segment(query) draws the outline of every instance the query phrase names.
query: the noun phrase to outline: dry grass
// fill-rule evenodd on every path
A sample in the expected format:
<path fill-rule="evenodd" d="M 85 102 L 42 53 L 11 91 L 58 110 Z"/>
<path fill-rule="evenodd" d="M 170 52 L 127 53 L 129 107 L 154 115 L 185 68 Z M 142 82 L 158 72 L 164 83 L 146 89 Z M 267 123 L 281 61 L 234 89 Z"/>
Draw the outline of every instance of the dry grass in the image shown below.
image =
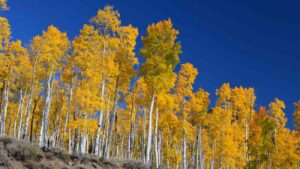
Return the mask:
<path fill-rule="evenodd" d="M 15 139 L 7 137 L 0 137 L 0 169 L 4 168 L 7 169 L 13 169 L 17 168 L 20 169 L 42 169 L 54 169 L 58 168 L 73 169 L 77 168 L 80 169 L 88 169 L 92 168 L 105 169 L 150 169 L 150 167 L 144 165 L 142 161 L 132 160 L 113 159 L 107 160 L 95 156 L 68 154 L 64 150 L 55 148 L 56 149 L 42 149 L 37 146 L 34 146 L 27 142 L 23 141 L 16 141 Z"/>

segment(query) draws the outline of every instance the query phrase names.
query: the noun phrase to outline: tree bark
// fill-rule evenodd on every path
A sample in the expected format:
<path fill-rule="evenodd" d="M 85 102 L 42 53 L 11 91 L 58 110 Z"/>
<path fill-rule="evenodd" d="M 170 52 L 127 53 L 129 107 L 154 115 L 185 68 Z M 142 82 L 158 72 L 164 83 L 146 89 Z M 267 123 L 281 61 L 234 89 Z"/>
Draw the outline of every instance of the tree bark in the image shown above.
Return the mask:
<path fill-rule="evenodd" d="M 65 120 L 63 133 L 63 137 L 65 137 L 66 131 L 68 125 L 70 125 L 70 115 L 71 108 L 70 108 L 73 95 L 73 92 L 74 84 L 75 83 L 71 82 L 70 87 L 69 97 L 68 99 L 67 112 Z M 68 152 L 70 153 L 72 152 L 71 143 L 71 131 L 70 126 L 68 128 Z"/>
<path fill-rule="evenodd" d="M 146 140 L 146 111 L 147 110 L 143 109 L 143 126 L 142 141 L 141 147 L 142 151 L 142 157 L 145 164 L 146 162 L 146 152 L 145 148 Z"/>
<path fill-rule="evenodd" d="M 149 112 L 148 127 L 148 138 L 147 143 L 146 158 L 146 164 L 150 165 L 151 162 L 150 161 L 151 157 L 150 159 L 152 142 L 152 115 L 155 99 L 155 95 L 153 90 L 152 93 L 150 107 Z"/>
<path fill-rule="evenodd" d="M 158 166 L 160 166 L 162 162 L 162 159 L 161 161 L 162 157 L 162 133 L 163 132 L 159 131 L 158 138 Z"/>
<path fill-rule="evenodd" d="M 103 78 L 101 90 L 101 108 L 99 117 L 98 122 L 98 127 L 96 135 L 95 146 L 95 155 L 99 156 L 101 154 L 100 151 L 102 151 L 99 147 L 101 146 L 99 145 L 100 139 L 100 134 L 102 126 L 103 117 L 104 111 L 104 101 L 105 85 L 105 78 L 103 75 Z"/>
<path fill-rule="evenodd" d="M 3 113 L 1 119 L 1 129 L 0 131 L 1 135 L 5 136 L 5 130 L 7 110 L 9 99 L 9 85 L 7 82 L 5 85 L 4 94 L 4 98 Z"/>
<path fill-rule="evenodd" d="M 199 140 L 200 134 L 199 135 L 200 131 L 199 126 L 197 129 L 197 133 L 195 143 L 195 148 L 194 152 L 195 150 L 194 159 L 194 165 L 195 169 L 199 169 L 199 159 L 198 161 L 199 153 L 199 144 L 200 140 L 199 142 L 200 138 Z"/>
<path fill-rule="evenodd" d="M 199 140 L 200 152 L 199 156 L 200 154 L 200 169 L 205 169 L 205 153 L 203 140 L 202 133 L 202 128 L 200 125 L 199 130 Z"/>
<path fill-rule="evenodd" d="M 184 128 L 183 144 L 183 169 L 187 169 L 187 149 L 186 136 L 186 132 Z"/>
<path fill-rule="evenodd" d="M 49 117 L 51 103 L 52 83 L 52 77 L 53 73 L 51 71 L 49 77 L 47 84 L 47 92 L 46 96 L 45 105 L 42 114 L 41 128 L 40 130 L 39 145 L 40 147 L 44 147 L 46 144 L 47 139 L 48 135 L 48 131 Z"/>
<path fill-rule="evenodd" d="M 14 125 L 14 138 L 17 138 L 18 133 L 17 132 L 17 124 L 20 113 L 22 108 L 21 109 L 22 105 L 21 107 L 23 100 L 22 102 L 23 96 L 23 91 L 21 86 L 19 94 L 20 96 L 19 97 L 19 101 L 18 110 L 15 118 Z"/>
<path fill-rule="evenodd" d="M 215 140 L 213 140 L 212 151 L 212 156 L 210 162 L 210 169 L 214 169 L 215 159 Z"/>
<path fill-rule="evenodd" d="M 159 161 L 158 146 L 158 104 L 156 104 L 156 108 L 155 123 L 154 138 L 155 154 L 156 165 L 156 169 L 160 168 L 159 167 Z"/>
<path fill-rule="evenodd" d="M 34 90 L 32 87 L 31 92 L 28 97 L 28 100 L 26 105 L 25 114 L 25 124 L 23 128 L 22 134 L 22 138 L 25 139 L 27 136 L 29 121 L 31 114 L 31 107 L 32 97 L 34 93 L 33 89 Z"/>
<path fill-rule="evenodd" d="M 107 104 L 106 117 L 105 130 L 104 128 L 105 136 L 105 144 L 104 141 L 103 140 L 103 144 L 104 144 L 106 145 L 101 147 L 105 148 L 104 149 L 106 153 L 106 149 L 108 142 L 108 138 L 107 138 L 109 131 L 110 114 L 110 96 L 111 98 L 110 94 L 107 100 Z M 103 152 L 102 157 L 104 154 Z"/>
<path fill-rule="evenodd" d="M 86 154 L 87 153 L 86 149 L 87 151 L 86 146 L 87 148 L 87 132 L 83 133 L 81 136 L 81 140 L 80 147 L 81 147 L 80 151 L 82 154 Z"/>
<path fill-rule="evenodd" d="M 23 108 L 25 97 L 26 97 L 27 89 L 25 89 L 25 92 L 23 98 L 21 98 L 21 102 L 20 117 L 18 129 L 18 137 L 16 138 L 21 139 L 22 133 L 23 118 Z"/>
<path fill-rule="evenodd" d="M 108 137 L 106 149 L 106 153 L 105 156 L 108 160 L 110 156 L 110 152 L 111 140 L 113 132 L 115 120 L 118 104 L 118 82 L 119 84 L 118 79 L 119 79 L 117 76 L 115 87 L 114 100 L 113 111 L 110 122 Z"/>
<path fill-rule="evenodd" d="M 34 102 L 34 106 L 32 112 L 31 122 L 30 129 L 30 138 L 29 139 L 31 143 L 33 140 L 32 141 L 33 137 L 33 126 L 34 120 L 35 112 L 38 102 L 38 100 L 35 100 Z"/>

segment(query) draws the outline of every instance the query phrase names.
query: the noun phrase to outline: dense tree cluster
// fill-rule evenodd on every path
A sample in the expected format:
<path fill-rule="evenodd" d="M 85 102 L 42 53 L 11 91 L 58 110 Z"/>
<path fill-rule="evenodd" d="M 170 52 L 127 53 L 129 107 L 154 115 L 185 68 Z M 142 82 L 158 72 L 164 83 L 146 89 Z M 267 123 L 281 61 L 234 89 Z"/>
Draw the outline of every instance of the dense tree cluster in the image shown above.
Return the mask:
<path fill-rule="evenodd" d="M 294 118 L 296 130 L 293 131 L 285 127 L 287 120 L 284 113 L 285 105 L 282 100 L 276 99 L 266 107 L 257 108 L 255 103 L 256 97 L 253 88 L 233 87 L 226 83 L 216 90 L 217 99 L 214 105 L 210 105 L 209 93 L 202 89 L 193 89 L 194 82 L 198 74 L 198 70 L 190 63 L 182 63 L 178 72 L 173 71 L 180 62 L 181 45 L 177 38 L 179 31 L 174 28 L 170 19 L 151 24 L 147 29 L 146 35 L 142 37 L 143 47 L 138 51 L 144 61 L 140 64 L 134 51 L 139 30 L 131 25 L 122 25 L 119 13 L 110 6 L 106 6 L 90 19 L 89 23 L 83 26 L 79 35 L 70 41 L 65 33 L 61 32 L 58 28 L 51 26 L 40 35 L 34 37 L 28 48 L 24 47 L 20 40 L 12 41 L 11 37 L 10 26 L 6 18 L 0 16 L 0 105 L 1 109 L 0 132 L 2 136 L 9 136 L 29 141 L 44 147 L 58 147 L 66 149 L 70 153 L 92 154 L 107 158 L 116 158 L 139 159 L 158 168 L 163 165 L 173 168 L 194 168 L 199 169 L 212 168 L 254 168 L 258 169 L 267 168 L 300 168 L 300 102 L 295 103 L 295 111 Z M 0 1 L 2 9 L 7 9 L 6 0 Z"/>

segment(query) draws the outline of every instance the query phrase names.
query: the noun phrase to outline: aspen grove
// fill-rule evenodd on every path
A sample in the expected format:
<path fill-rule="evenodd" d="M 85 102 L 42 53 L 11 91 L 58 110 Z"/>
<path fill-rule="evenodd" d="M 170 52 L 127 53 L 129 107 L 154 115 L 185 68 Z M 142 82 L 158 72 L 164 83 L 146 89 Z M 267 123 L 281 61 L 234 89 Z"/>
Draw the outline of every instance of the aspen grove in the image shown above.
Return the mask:
<path fill-rule="evenodd" d="M 254 88 L 234 87 L 226 83 L 216 90 L 217 100 L 210 101 L 210 94 L 201 88 L 192 88 L 199 72 L 192 63 L 179 63 L 182 56 L 181 44 L 177 39 L 179 32 L 173 25 L 171 19 L 163 20 L 148 26 L 146 34 L 141 37 L 142 44 L 141 49 L 135 49 L 139 32 L 135 26 L 122 24 L 119 12 L 111 6 L 104 6 L 82 28 L 79 34 L 71 41 L 66 34 L 52 25 L 31 40 L 26 48 L 20 40 L 12 41 L 9 20 L 0 16 L 0 105 L 1 109 L 0 128 L 0 135 L 27 141 L 42 147 L 53 148 L 62 148 L 70 153 L 89 154 L 107 159 L 112 158 L 132 159 L 141 160 L 157 169 L 161 167 L 189 169 L 240 169 L 244 168 L 255 169 L 272 168 L 291 169 L 300 168 L 300 102 L 295 103 L 294 123 L 295 131 L 286 127 L 285 106 L 284 102 L 276 98 L 266 107 L 257 107 Z M 8 9 L 5 0 L 0 0 L 3 11 Z M 144 59 L 139 63 L 136 51 Z M 176 72 L 175 67 L 181 69 Z"/>

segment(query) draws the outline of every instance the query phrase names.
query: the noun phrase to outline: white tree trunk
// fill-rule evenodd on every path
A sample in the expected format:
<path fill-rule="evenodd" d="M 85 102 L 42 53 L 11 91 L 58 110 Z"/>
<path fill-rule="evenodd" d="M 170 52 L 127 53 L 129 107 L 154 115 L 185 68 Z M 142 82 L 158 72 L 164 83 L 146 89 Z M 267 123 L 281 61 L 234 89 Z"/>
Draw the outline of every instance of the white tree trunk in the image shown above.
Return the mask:
<path fill-rule="evenodd" d="M 127 158 L 130 159 L 131 155 L 131 131 L 129 131 L 128 134 L 128 139 L 127 152 Z"/>
<path fill-rule="evenodd" d="M 51 103 L 52 85 L 52 71 L 49 76 L 49 78 L 47 84 L 47 92 L 46 96 L 45 105 L 42 114 L 41 126 L 40 133 L 39 142 L 39 146 L 42 147 L 46 146 L 47 139 L 48 135 L 48 131 L 49 117 Z"/>
<path fill-rule="evenodd" d="M 248 131 L 248 122 L 246 118 L 245 123 L 245 153 L 246 161 L 247 163 L 249 159 L 248 150 L 248 134 L 249 136 Z"/>
<path fill-rule="evenodd" d="M 203 140 L 202 133 L 202 128 L 200 125 L 199 132 L 199 139 L 200 153 L 200 169 L 205 169 L 205 153 Z"/>
<path fill-rule="evenodd" d="M 31 92 L 28 97 L 28 99 L 25 110 L 25 124 L 23 128 L 22 134 L 22 138 L 25 139 L 27 137 L 29 122 L 31 114 L 31 106 L 32 98 L 34 93 L 33 93 L 34 91 L 32 90 L 34 90 L 32 86 Z"/>
<path fill-rule="evenodd" d="M 105 156 L 108 160 L 110 156 L 110 152 L 111 140 L 112 136 L 114 127 L 115 119 L 118 106 L 118 79 L 117 77 L 115 89 L 114 100 L 113 111 L 110 122 L 109 131 L 108 135 L 106 150 L 106 154 Z"/>
<path fill-rule="evenodd" d="M 184 128 L 183 144 L 183 169 L 187 169 L 187 149 L 186 136 L 186 132 Z"/>
<path fill-rule="evenodd" d="M 71 154 L 72 152 L 72 140 L 71 133 L 72 135 L 71 131 L 70 126 L 68 129 L 68 153 Z"/>
<path fill-rule="evenodd" d="M 70 85 L 70 89 L 69 96 L 67 106 L 67 113 L 65 119 L 63 133 L 63 137 L 65 137 L 66 131 L 68 125 L 70 125 L 70 114 L 71 108 L 70 109 L 73 93 L 74 84 L 72 81 Z M 68 152 L 70 153 L 72 152 L 71 137 L 71 131 L 70 126 L 68 128 Z"/>
<path fill-rule="evenodd" d="M 23 96 L 23 91 L 21 86 L 20 90 L 19 95 L 20 93 L 19 100 L 18 111 L 17 112 L 14 123 L 14 138 L 17 138 L 18 133 L 17 132 L 17 123 L 19 116 L 20 113 L 22 108 L 21 109 L 22 105 L 21 107 L 23 100 L 22 102 Z"/>
<path fill-rule="evenodd" d="M 145 150 L 146 138 L 146 111 L 147 110 L 143 109 L 143 125 L 142 123 L 143 127 L 142 140 L 142 145 L 141 143 L 142 149 L 141 147 L 142 151 L 142 157 L 145 164 L 146 162 L 146 154 L 145 156 L 146 152 Z"/>
<path fill-rule="evenodd" d="M 5 85 L 4 94 L 4 102 L 3 109 L 3 113 L 1 117 L 1 129 L 0 131 L 1 135 L 5 136 L 5 128 L 6 122 L 5 124 L 6 120 L 7 110 L 9 99 L 9 85 L 7 84 Z"/>
<path fill-rule="evenodd" d="M 81 135 L 81 140 L 80 138 L 81 143 L 80 144 L 80 149 L 81 147 L 80 151 L 82 154 L 86 154 L 87 153 L 86 149 L 87 151 L 86 147 L 87 149 L 87 133 L 85 133 Z"/>
<path fill-rule="evenodd" d="M 135 121 L 133 128 L 134 126 L 131 138 L 132 142 L 131 140 L 132 147 L 131 145 L 131 151 L 130 158 L 135 158 L 133 157 L 135 148 L 137 144 L 138 137 L 137 132 L 139 126 L 138 125 L 138 118 L 139 114 L 137 110 L 136 114 Z M 141 156 L 139 157 L 134 157 L 137 158 L 141 158 Z"/>
<path fill-rule="evenodd" d="M 110 98 L 111 96 L 109 95 L 107 102 L 106 118 L 105 129 L 104 129 L 105 131 L 105 143 L 104 142 L 102 143 L 106 145 L 101 146 L 104 147 L 105 147 L 105 152 L 106 150 L 106 149 L 108 142 L 108 136 L 107 138 L 109 131 L 109 127 L 110 123 L 109 125 L 110 119 Z M 102 156 L 105 154 L 100 155 Z"/>
<path fill-rule="evenodd" d="M 25 120 L 26 118 L 25 123 L 25 125 L 23 131 L 23 136 L 22 136 L 24 140 L 27 136 L 29 126 L 29 122 L 31 114 L 31 109 L 32 99 L 34 96 L 35 85 L 34 84 L 34 79 L 37 66 L 38 58 L 39 58 L 37 55 L 32 72 L 31 87 L 29 96 L 26 107 L 25 112 L 26 115 Z"/>
<path fill-rule="evenodd" d="M 96 135 L 95 146 L 95 155 L 99 156 L 101 154 L 100 152 L 101 150 L 99 149 L 100 145 L 99 143 L 100 141 L 100 134 L 102 126 L 103 117 L 104 111 L 104 101 L 105 85 L 105 78 L 103 77 L 102 85 L 101 90 L 101 108 L 99 117 L 98 122 L 98 127 Z"/>
<path fill-rule="evenodd" d="M 199 135 L 200 131 L 199 126 L 197 129 L 197 133 L 195 143 L 195 148 L 194 152 L 195 150 L 194 159 L 194 165 L 195 169 L 199 169 L 199 159 L 198 161 L 199 153 L 199 146 L 200 138 L 199 140 L 200 134 Z"/>
<path fill-rule="evenodd" d="M 23 119 L 23 107 L 25 98 L 26 96 L 27 90 L 26 88 L 23 98 L 20 99 L 22 99 L 21 103 L 20 116 L 19 124 L 18 129 L 18 137 L 16 138 L 21 139 L 22 133 Z"/>
<path fill-rule="evenodd" d="M 158 166 L 160 166 L 162 161 L 161 158 L 162 160 L 162 132 L 160 131 L 158 135 Z"/>
<path fill-rule="evenodd" d="M 210 169 L 214 169 L 215 161 L 215 140 L 213 140 L 212 151 L 212 156 L 210 162 Z"/>
<path fill-rule="evenodd" d="M 159 167 L 159 161 L 158 146 L 158 107 L 156 103 L 156 110 L 155 123 L 154 138 L 155 154 L 156 165 L 156 169 L 160 168 Z"/>
<path fill-rule="evenodd" d="M 150 160 L 152 141 L 152 115 L 155 99 L 154 90 L 151 97 L 151 100 L 149 112 L 148 127 L 148 138 L 147 143 L 146 158 L 146 164 L 150 165 Z"/>

